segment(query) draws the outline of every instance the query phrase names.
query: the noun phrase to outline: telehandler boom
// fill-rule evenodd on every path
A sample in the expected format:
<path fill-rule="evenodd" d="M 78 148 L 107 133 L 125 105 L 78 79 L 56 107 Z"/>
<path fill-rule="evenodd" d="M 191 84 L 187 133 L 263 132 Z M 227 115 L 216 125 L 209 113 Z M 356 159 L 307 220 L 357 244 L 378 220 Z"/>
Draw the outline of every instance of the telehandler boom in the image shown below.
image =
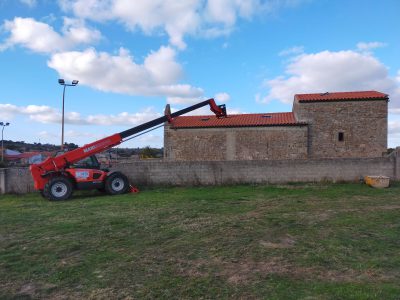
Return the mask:
<path fill-rule="evenodd" d="M 126 176 L 120 172 L 116 171 L 111 172 L 106 169 L 101 169 L 95 155 L 120 144 L 136 135 L 166 122 L 170 122 L 174 118 L 204 106 L 209 105 L 211 110 L 215 114 L 217 118 L 223 118 L 227 116 L 225 105 L 216 105 L 214 99 L 209 99 L 178 111 L 163 116 L 140 125 L 104 138 L 83 146 L 74 150 L 63 153 L 55 157 L 51 157 L 40 163 L 31 165 L 30 169 L 34 182 L 34 188 L 40 191 L 43 196 L 50 200 L 66 200 L 71 198 L 74 189 L 96 189 L 104 191 L 112 195 L 126 193 L 129 189 L 133 192 L 138 190 L 130 185 Z M 86 161 L 86 165 L 80 165 L 76 163 Z"/>

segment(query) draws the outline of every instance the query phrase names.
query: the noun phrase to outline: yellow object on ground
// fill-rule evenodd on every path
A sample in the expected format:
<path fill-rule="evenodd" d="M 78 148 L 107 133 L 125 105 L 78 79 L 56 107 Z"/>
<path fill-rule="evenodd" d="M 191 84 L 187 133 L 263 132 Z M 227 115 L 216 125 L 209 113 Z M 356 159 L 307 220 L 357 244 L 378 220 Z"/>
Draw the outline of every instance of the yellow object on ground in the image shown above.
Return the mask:
<path fill-rule="evenodd" d="M 365 176 L 365 183 L 370 186 L 372 187 L 379 188 L 385 188 L 389 187 L 390 182 L 390 178 L 386 176 Z"/>

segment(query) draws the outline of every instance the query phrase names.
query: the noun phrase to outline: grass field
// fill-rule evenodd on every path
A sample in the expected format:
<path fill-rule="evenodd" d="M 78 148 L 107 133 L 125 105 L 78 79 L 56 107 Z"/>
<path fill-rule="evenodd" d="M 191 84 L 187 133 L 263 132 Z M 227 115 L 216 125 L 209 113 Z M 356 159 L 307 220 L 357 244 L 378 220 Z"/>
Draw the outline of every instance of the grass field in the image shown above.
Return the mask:
<path fill-rule="evenodd" d="M 144 190 L 138 195 L 133 194 L 111 197 L 92 194 L 76 195 L 71 201 L 54 203 L 46 201 L 36 194 L 21 196 L 0 196 L 0 298 L 115 299 L 191 298 L 216 299 L 232 298 L 255 299 L 400 299 L 400 184 L 384 190 L 373 189 L 361 184 L 310 185 L 299 184 L 280 186 L 244 186 L 201 188 L 161 188 Z"/>

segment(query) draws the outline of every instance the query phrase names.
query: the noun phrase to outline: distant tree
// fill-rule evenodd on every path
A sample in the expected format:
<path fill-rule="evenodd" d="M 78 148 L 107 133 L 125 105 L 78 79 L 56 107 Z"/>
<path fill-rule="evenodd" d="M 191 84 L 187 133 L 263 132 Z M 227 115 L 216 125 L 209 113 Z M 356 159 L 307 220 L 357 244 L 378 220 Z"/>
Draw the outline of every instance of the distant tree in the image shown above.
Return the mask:
<path fill-rule="evenodd" d="M 395 148 L 388 148 L 386 153 L 389 154 L 390 154 L 395 151 Z"/>
<path fill-rule="evenodd" d="M 157 153 L 156 149 L 151 148 L 150 146 L 146 146 L 146 147 L 142 149 L 141 154 L 140 153 L 141 158 L 147 159 L 148 158 L 155 158 L 157 157 Z"/>
<path fill-rule="evenodd" d="M 72 150 L 78 148 L 79 146 L 73 143 L 66 143 L 65 141 L 64 146 L 64 147 L 70 150 Z"/>
<path fill-rule="evenodd" d="M 18 150 L 18 146 L 11 144 L 6 144 L 5 142 L 4 147 L 5 148 L 6 148 L 10 150 Z"/>

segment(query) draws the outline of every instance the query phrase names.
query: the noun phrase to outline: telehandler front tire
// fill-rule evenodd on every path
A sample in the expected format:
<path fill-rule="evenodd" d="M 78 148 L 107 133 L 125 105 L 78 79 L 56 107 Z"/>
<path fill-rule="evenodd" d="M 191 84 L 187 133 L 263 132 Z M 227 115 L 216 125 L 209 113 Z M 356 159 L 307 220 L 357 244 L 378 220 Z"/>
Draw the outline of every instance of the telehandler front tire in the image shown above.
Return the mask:
<path fill-rule="evenodd" d="M 72 197 L 73 187 L 71 180 L 69 178 L 62 176 L 57 176 L 59 177 L 54 177 L 49 180 L 46 184 L 43 191 L 43 195 L 48 199 L 52 201 L 60 201 L 67 200 Z"/>

